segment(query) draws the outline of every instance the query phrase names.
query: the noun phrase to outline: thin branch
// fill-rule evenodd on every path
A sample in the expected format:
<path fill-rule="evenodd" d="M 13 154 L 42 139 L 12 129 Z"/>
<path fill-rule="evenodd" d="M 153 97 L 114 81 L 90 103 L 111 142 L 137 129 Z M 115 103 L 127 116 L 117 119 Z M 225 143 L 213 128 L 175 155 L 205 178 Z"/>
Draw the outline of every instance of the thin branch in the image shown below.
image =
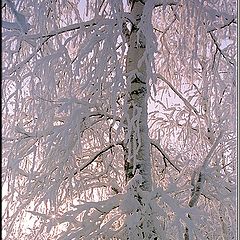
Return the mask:
<path fill-rule="evenodd" d="M 222 137 L 222 133 L 221 131 L 219 135 L 216 139 L 209 152 L 206 157 L 199 173 L 198 178 L 196 183 L 194 183 L 195 177 L 195 172 L 192 178 L 191 183 L 193 186 L 192 194 L 191 198 L 189 202 L 189 206 L 192 207 L 198 202 L 199 197 L 201 193 L 201 191 L 202 185 L 205 180 L 204 174 L 206 167 L 209 162 L 214 151 L 218 145 Z"/>
<path fill-rule="evenodd" d="M 176 94 L 184 103 L 190 110 L 193 110 L 196 115 L 199 116 L 198 113 L 198 112 L 195 107 L 193 107 L 187 99 L 183 97 L 183 96 L 169 81 L 164 77 L 160 74 L 157 74 L 157 78 L 158 78 L 165 82 L 172 90 L 172 91 L 176 93 Z"/>
<path fill-rule="evenodd" d="M 222 29 L 228 26 L 229 26 L 234 23 L 236 24 L 236 19 L 234 18 L 230 19 L 227 20 L 229 21 L 226 21 L 223 25 L 218 28 L 213 26 L 214 27 L 209 27 L 207 31 L 209 33 L 210 33 L 217 30 Z"/>
<path fill-rule="evenodd" d="M 13 68 L 9 70 L 9 75 L 11 75 L 18 70 L 23 66 L 27 64 L 41 49 L 45 42 L 46 43 L 49 39 L 51 37 L 48 37 L 44 40 L 43 40 L 39 47 L 28 57 L 24 60 L 22 61 L 18 64 L 13 67 L 11 67 Z"/>
<path fill-rule="evenodd" d="M 152 140 L 151 142 L 151 146 L 152 145 L 159 150 L 163 157 L 164 163 L 165 161 L 165 166 L 167 166 L 166 161 L 167 160 L 174 169 L 176 169 L 180 174 L 180 170 L 171 162 L 169 157 L 167 153 L 165 152 L 164 151 L 159 144 Z"/>
<path fill-rule="evenodd" d="M 156 28 L 154 28 L 152 29 L 158 32 L 163 33 L 164 33 L 164 32 Z"/>
<path fill-rule="evenodd" d="M 205 181 L 204 172 L 202 174 L 201 170 L 198 176 L 197 182 L 192 184 L 195 187 L 192 189 L 192 193 L 191 198 L 188 205 L 190 206 L 188 207 L 194 207 L 197 203 L 199 199 L 200 195 L 206 196 L 201 193 L 202 187 L 202 185 L 204 182 Z M 210 159 L 219 142 L 222 137 L 222 132 L 220 132 L 219 136 L 218 136 L 209 152 L 206 157 L 204 162 L 202 166 L 203 171 L 204 170 Z M 185 240 L 189 240 L 188 226 L 185 229 L 185 235 L 184 233 Z M 229 188 L 225 187 L 225 188 L 231 192 L 231 191 Z M 188 216 L 191 220 L 191 217 L 188 213 Z"/>
<path fill-rule="evenodd" d="M 219 43 L 218 43 L 216 38 L 212 32 L 210 32 L 210 35 L 216 47 L 216 52 L 214 56 L 214 60 L 215 60 L 215 56 L 218 50 L 219 52 L 223 57 L 224 58 L 231 64 L 234 65 L 234 63 L 228 58 L 229 57 L 225 55 L 227 54 L 224 54 L 219 45 Z"/>
<path fill-rule="evenodd" d="M 3 137 L 3 142 L 8 141 L 18 141 L 29 138 L 29 139 L 33 139 L 35 138 L 39 140 L 41 138 L 48 135 L 54 134 L 54 129 L 56 129 L 60 127 L 62 127 L 62 125 L 60 126 L 53 126 L 55 127 L 51 130 L 46 132 L 46 130 L 37 132 L 27 132 L 23 129 L 25 128 L 20 129 L 19 128 L 17 133 L 23 134 L 19 137 L 15 137 L 17 138 L 11 137 L 13 138 L 7 137 Z M 103 120 L 104 116 L 106 120 L 109 120 L 110 119 L 115 121 L 113 123 L 122 121 L 120 117 L 114 117 L 113 115 L 106 113 L 108 112 L 94 111 L 96 112 L 92 112 L 88 117 L 88 118 L 83 118 L 82 123 L 83 125 L 84 123 L 89 121 L 89 118 L 93 117 L 99 117 L 97 120 L 97 121 L 91 123 L 91 126 L 92 126 L 102 120 Z M 86 125 L 85 125 L 82 130 L 82 134 L 85 130 L 89 129 L 90 126 Z M 43 100 L 51 102 L 59 102 L 56 100 L 51 100 L 41 99 Z M 57 120 L 60 122 L 64 123 L 64 120 Z M 33 119 L 30 121 L 37 120 L 37 118 L 36 118 L 34 119 Z"/>
<path fill-rule="evenodd" d="M 87 167 L 92 163 L 100 156 L 105 152 L 118 145 L 119 145 L 123 146 L 123 142 L 122 141 L 112 144 L 109 145 L 100 151 L 98 152 L 91 158 L 79 168 L 79 171 L 81 171 L 85 169 Z M 76 173 L 78 172 L 74 173 L 74 175 L 78 174 Z"/>
<path fill-rule="evenodd" d="M 223 132 L 220 132 L 218 136 L 215 141 L 206 157 L 202 166 L 202 169 L 205 169 L 207 166 L 208 165 L 213 153 L 220 142 L 220 141 L 223 136 Z"/>
<path fill-rule="evenodd" d="M 51 38 L 57 35 L 62 34 L 67 32 L 72 31 L 79 29 L 83 27 L 88 27 L 97 25 L 97 19 L 93 19 L 88 21 L 70 25 L 59 29 L 51 32 L 44 35 L 40 34 L 41 33 L 31 35 L 27 35 L 23 36 L 23 40 L 27 41 L 30 39 L 44 39 L 42 43 L 40 45 L 36 50 L 36 51 L 31 54 L 30 56 L 20 63 L 15 66 L 14 66 L 12 70 L 10 70 L 10 75 L 14 73 L 16 70 L 20 69 L 22 65 L 24 65 L 30 61 L 36 54 L 39 50 L 40 51 L 44 43 L 48 41 Z M 104 19 L 104 22 L 108 22 L 112 20 L 110 19 Z"/>
<path fill-rule="evenodd" d="M 50 32 L 44 35 L 40 33 L 30 35 L 26 35 L 26 38 L 29 39 L 33 39 L 50 38 L 56 35 L 62 34 L 67 32 L 77 30 L 81 28 L 85 28 L 90 27 L 97 25 L 97 22 L 100 22 L 96 19 L 91 19 L 91 20 L 84 22 L 82 22 L 74 24 L 69 25 Z M 109 19 L 107 19 L 108 21 L 109 23 Z"/>
<path fill-rule="evenodd" d="M 170 6 L 179 4 L 181 2 L 178 0 L 167 0 L 169 1 L 161 0 L 155 0 L 155 7 L 164 6 L 162 5 L 166 6 L 164 5 L 169 5 Z"/>

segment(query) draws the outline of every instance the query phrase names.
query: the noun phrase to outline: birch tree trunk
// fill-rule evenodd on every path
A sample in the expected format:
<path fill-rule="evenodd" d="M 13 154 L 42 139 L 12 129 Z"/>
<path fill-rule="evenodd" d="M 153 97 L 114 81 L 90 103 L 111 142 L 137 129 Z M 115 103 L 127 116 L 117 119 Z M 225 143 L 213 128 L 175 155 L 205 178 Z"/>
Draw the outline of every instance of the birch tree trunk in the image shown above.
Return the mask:
<path fill-rule="evenodd" d="M 128 132 L 130 132 L 129 142 L 127 144 L 127 152 L 125 162 L 125 167 L 127 182 L 131 182 L 131 178 L 136 179 L 134 189 L 129 189 L 134 198 L 138 200 L 140 208 L 135 211 L 136 215 L 139 211 L 141 215 L 139 223 L 136 227 L 137 231 L 132 236 L 131 229 L 129 229 L 128 239 L 161 239 L 157 233 L 156 229 L 154 226 L 150 204 L 144 199 L 146 195 L 140 193 L 153 191 L 152 190 L 151 162 L 150 157 L 150 142 L 147 119 L 147 102 L 148 98 L 147 87 L 148 83 L 146 70 L 145 57 L 146 41 L 143 32 L 139 29 L 138 25 L 142 17 L 144 5 L 141 1 L 134 1 L 131 10 L 131 14 L 134 21 L 131 29 L 126 64 L 127 80 L 129 85 L 128 96 L 129 96 L 128 103 L 128 114 L 129 118 L 128 123 Z M 140 176 L 141 181 L 138 181 Z M 134 213 L 131 213 L 133 217 Z"/>
<path fill-rule="evenodd" d="M 134 20 L 130 34 L 129 47 L 127 55 L 126 69 L 129 83 L 129 110 L 128 112 L 130 120 L 130 127 L 131 134 L 129 146 L 129 153 L 126 170 L 127 180 L 130 180 L 133 175 L 138 168 L 143 179 L 142 190 L 148 191 L 152 191 L 151 165 L 150 156 L 150 141 L 148 133 L 147 114 L 147 86 L 146 65 L 144 60 L 145 44 L 145 37 L 138 27 L 138 23 L 140 22 L 143 11 L 144 4 L 139 1 L 137 1 L 133 4 L 131 13 Z"/>

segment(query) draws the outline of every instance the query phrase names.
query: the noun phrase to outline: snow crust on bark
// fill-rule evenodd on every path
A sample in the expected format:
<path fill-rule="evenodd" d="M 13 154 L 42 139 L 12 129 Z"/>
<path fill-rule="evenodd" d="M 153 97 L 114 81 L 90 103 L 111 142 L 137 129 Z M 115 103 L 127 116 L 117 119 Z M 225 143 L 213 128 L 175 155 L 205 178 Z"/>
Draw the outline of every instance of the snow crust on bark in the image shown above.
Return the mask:
<path fill-rule="evenodd" d="M 147 87 L 148 83 L 145 60 L 146 43 L 145 36 L 139 27 L 139 25 L 143 13 L 144 5 L 140 2 L 135 2 L 132 9 L 131 13 L 134 20 L 134 23 L 131 30 L 127 55 L 126 65 L 127 79 L 129 88 L 128 92 L 129 96 L 128 102 L 129 106 L 128 114 L 129 114 L 129 123 L 128 131 L 130 131 L 130 138 L 127 143 L 129 154 L 127 161 L 130 163 L 130 171 L 133 171 L 133 176 L 136 169 L 139 169 L 143 179 L 142 188 L 147 191 L 152 191 L 151 167 L 150 152 L 150 142 L 148 130 L 147 107 L 147 102 L 148 98 Z"/>

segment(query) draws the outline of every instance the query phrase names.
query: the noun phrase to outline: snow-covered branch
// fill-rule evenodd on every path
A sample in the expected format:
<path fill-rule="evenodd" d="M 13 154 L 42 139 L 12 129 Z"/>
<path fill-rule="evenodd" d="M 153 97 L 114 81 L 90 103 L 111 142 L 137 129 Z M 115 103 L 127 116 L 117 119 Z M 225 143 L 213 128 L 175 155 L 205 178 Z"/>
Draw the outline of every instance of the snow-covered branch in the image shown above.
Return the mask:
<path fill-rule="evenodd" d="M 212 156 L 215 150 L 219 144 L 223 136 L 223 132 L 221 131 L 218 136 L 215 140 L 210 150 L 205 158 L 202 166 L 203 170 L 207 170 L 206 169 L 210 162 Z"/>
<path fill-rule="evenodd" d="M 100 27 L 101 26 L 112 23 L 113 20 L 109 19 L 104 19 L 106 20 L 100 19 L 94 19 L 87 21 L 69 25 L 56 30 L 50 32 L 45 34 L 39 33 L 25 36 L 26 39 L 35 39 L 50 38 L 54 36 L 72 31 L 82 29 L 82 30 L 85 29 L 89 31 L 95 29 L 91 29 L 92 26 L 93 27 L 97 25 Z M 89 27 L 90 29 L 88 29 Z"/>
<path fill-rule="evenodd" d="M 202 172 L 200 172 L 197 179 L 196 184 L 193 179 L 193 186 L 191 198 L 189 202 L 189 206 L 191 207 L 195 206 L 195 203 L 196 205 L 198 201 L 201 194 L 202 189 L 202 185 L 204 182 L 205 181 L 204 176 Z"/>
<path fill-rule="evenodd" d="M 192 109 L 194 113 L 198 116 L 199 116 L 199 114 L 196 108 L 193 106 L 191 104 L 187 99 L 183 97 L 182 93 L 181 93 L 172 85 L 170 81 L 168 81 L 165 77 L 160 74 L 157 74 L 157 77 L 167 84 L 172 90 L 184 103 L 191 111 Z"/>

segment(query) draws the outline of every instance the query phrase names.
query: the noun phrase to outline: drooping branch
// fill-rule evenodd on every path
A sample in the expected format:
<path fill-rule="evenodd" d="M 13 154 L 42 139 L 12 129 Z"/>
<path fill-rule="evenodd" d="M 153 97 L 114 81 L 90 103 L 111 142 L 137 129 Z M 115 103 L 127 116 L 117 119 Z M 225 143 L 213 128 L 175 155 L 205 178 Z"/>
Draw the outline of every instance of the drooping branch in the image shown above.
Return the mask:
<path fill-rule="evenodd" d="M 212 19 L 212 16 L 214 16 L 220 20 L 220 19 L 222 20 L 223 18 L 223 22 L 221 25 L 220 23 L 218 27 L 214 26 L 208 26 L 207 28 L 207 32 L 210 33 L 220 29 L 222 29 L 234 23 L 234 24 L 238 23 L 236 21 L 236 16 L 228 14 L 225 12 L 218 11 L 209 6 L 201 6 L 202 4 L 202 3 L 198 1 L 193 1 L 198 5 L 202 7 L 204 12 L 208 12 L 207 13 Z M 166 6 L 176 6 L 176 5 L 180 6 L 180 1 L 178 0 L 170 0 L 166 1 L 162 0 L 155 0 L 155 7 Z M 208 24 L 204 22 L 203 24 L 209 25 Z"/>
<path fill-rule="evenodd" d="M 19 137 L 15 137 L 9 138 L 3 137 L 3 140 L 6 141 L 16 141 L 26 139 L 39 139 L 45 137 L 45 136 L 54 134 L 54 132 L 58 130 L 63 125 L 59 126 L 54 126 L 50 129 L 46 129 L 41 131 L 33 132 L 29 132 L 24 129 L 24 128 L 17 125 L 16 128 L 16 132 L 22 135 Z M 83 126 L 81 130 L 82 133 L 88 129 L 89 129 L 89 127 L 105 119 L 108 120 L 113 120 L 117 122 L 119 122 L 121 121 L 120 117 L 114 116 L 106 112 L 100 111 L 94 111 L 90 113 L 88 117 L 85 117 L 83 118 L 81 123 Z M 91 117 L 98 117 L 98 119 L 90 124 L 86 125 L 87 122 L 88 124 Z M 65 121 L 60 119 L 57 121 L 64 123 Z"/>
<path fill-rule="evenodd" d="M 41 50 L 43 45 L 48 41 L 50 37 L 45 38 L 42 42 L 41 42 L 39 47 L 32 53 L 26 58 L 20 62 L 21 63 L 15 65 L 10 69 L 9 70 L 9 75 L 11 75 L 15 72 L 20 69 L 25 65 L 31 61 L 34 56 L 36 56 L 37 53 Z"/>
<path fill-rule="evenodd" d="M 100 151 L 94 154 L 95 155 L 91 158 L 79 168 L 79 171 L 81 171 L 85 169 L 87 167 L 92 163 L 100 156 L 105 152 L 109 150 L 118 145 L 123 146 L 123 141 L 118 141 L 120 142 L 117 142 L 113 144 L 111 144 L 104 148 Z M 78 172 L 74 173 L 74 175 L 78 174 L 76 173 Z"/>
<path fill-rule="evenodd" d="M 160 79 L 168 85 L 172 90 L 184 103 L 191 111 L 192 109 L 194 113 L 198 116 L 199 116 L 198 112 L 195 107 L 193 107 L 189 101 L 185 98 L 183 96 L 168 80 L 160 74 L 158 74 L 157 77 L 158 78 Z"/>
<path fill-rule="evenodd" d="M 214 63 L 215 61 L 215 56 L 218 51 L 223 57 L 225 59 L 231 64 L 234 65 L 234 64 L 224 52 L 223 54 L 222 48 L 221 50 L 220 45 L 217 40 L 213 32 L 210 32 L 210 35 L 216 47 L 216 52 L 214 56 Z"/>
<path fill-rule="evenodd" d="M 16 22 L 6 22 L 5 20 L 2 26 L 5 28 L 12 30 L 12 29 L 21 31 L 27 34 L 28 30 L 30 29 L 30 25 L 27 21 L 25 16 L 16 10 L 16 8 L 12 2 L 11 0 L 5 0 L 6 3 L 10 9 L 15 18 Z"/>
<path fill-rule="evenodd" d="M 41 50 L 43 45 L 51 38 L 61 34 L 66 33 L 70 31 L 78 30 L 79 29 L 92 27 L 98 24 L 99 28 L 103 25 L 107 25 L 113 21 L 112 19 L 101 19 L 101 21 L 98 19 L 94 19 L 87 21 L 74 24 L 55 30 L 50 32 L 51 33 L 43 34 L 39 33 L 30 35 L 28 34 L 22 36 L 22 41 L 26 41 L 28 43 L 33 40 L 41 40 L 37 49 L 32 53 L 26 59 L 22 61 L 18 64 L 13 66 L 9 71 L 10 76 L 12 74 L 26 64 L 30 62 L 35 55 Z M 97 42 L 100 42 L 102 39 L 102 37 L 98 37 Z"/>
<path fill-rule="evenodd" d="M 32 215 L 51 223 L 48 229 L 52 229 L 57 226 L 64 223 L 71 223 L 66 232 L 64 231 L 60 232 L 56 239 L 60 240 L 80 238 L 86 236 L 86 233 L 90 237 L 86 239 L 95 239 L 103 232 L 104 228 L 111 228 L 114 223 L 121 215 L 120 214 L 113 216 L 109 219 L 108 214 L 113 210 L 119 207 L 121 203 L 125 196 L 125 194 L 118 194 L 106 200 L 95 202 L 86 202 L 76 205 L 72 205 L 72 209 L 64 213 L 59 213 L 54 215 L 54 219 L 50 214 L 44 214 L 38 211 L 33 211 L 29 210 L 25 211 Z M 81 214 L 84 221 L 79 223 L 78 218 Z M 121 230 L 121 226 L 120 228 L 113 231 L 113 234 Z M 76 222 L 78 224 L 78 228 L 76 230 L 75 226 Z M 86 223 L 93 223 L 88 225 L 88 228 Z"/>
<path fill-rule="evenodd" d="M 82 22 L 74 24 L 69 25 L 50 32 L 46 34 L 37 33 L 37 34 L 28 35 L 24 38 L 29 39 L 35 39 L 50 38 L 57 35 L 65 33 L 71 31 L 77 30 L 83 28 L 87 28 L 92 27 L 96 25 L 100 22 L 101 23 L 108 23 L 112 20 L 110 19 L 101 19 L 101 21 L 100 21 L 97 19 L 91 19 L 91 20 L 84 22 Z"/>
<path fill-rule="evenodd" d="M 152 145 L 162 154 L 164 163 L 165 163 L 166 168 L 167 166 L 166 160 L 167 161 L 168 161 L 170 165 L 180 173 L 180 170 L 170 161 L 170 157 L 168 155 L 161 147 L 158 143 L 152 140 L 151 141 L 151 145 Z"/>

